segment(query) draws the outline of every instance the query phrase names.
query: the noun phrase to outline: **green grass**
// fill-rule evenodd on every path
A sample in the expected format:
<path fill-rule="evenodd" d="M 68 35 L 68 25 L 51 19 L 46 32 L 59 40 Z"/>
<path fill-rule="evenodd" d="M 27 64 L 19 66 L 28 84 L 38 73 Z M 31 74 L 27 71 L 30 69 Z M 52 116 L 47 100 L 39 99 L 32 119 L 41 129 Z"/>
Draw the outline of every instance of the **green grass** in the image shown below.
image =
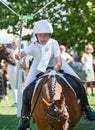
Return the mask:
<path fill-rule="evenodd" d="M 95 130 L 95 121 L 88 121 L 85 117 L 85 115 L 83 115 L 78 123 L 74 129 L 75 130 Z M 91 107 L 95 112 L 95 96 L 90 96 L 89 94 L 88 99 Z"/>
<path fill-rule="evenodd" d="M 8 100 L 3 99 L 0 104 L 0 130 L 16 130 L 19 122 L 19 117 L 18 119 L 16 114 L 17 112 L 17 108 L 13 107 L 10 106 L 14 103 L 13 102 L 11 90 L 8 90 Z M 82 117 L 74 129 L 75 130 L 95 130 L 95 121 L 89 121 L 86 119 L 85 118 L 83 115 Z M 92 108 L 95 110 L 95 96 L 91 97 L 93 96 L 88 96 L 89 101 Z M 37 130 L 36 124 L 32 124 L 33 127 L 32 130 Z"/>

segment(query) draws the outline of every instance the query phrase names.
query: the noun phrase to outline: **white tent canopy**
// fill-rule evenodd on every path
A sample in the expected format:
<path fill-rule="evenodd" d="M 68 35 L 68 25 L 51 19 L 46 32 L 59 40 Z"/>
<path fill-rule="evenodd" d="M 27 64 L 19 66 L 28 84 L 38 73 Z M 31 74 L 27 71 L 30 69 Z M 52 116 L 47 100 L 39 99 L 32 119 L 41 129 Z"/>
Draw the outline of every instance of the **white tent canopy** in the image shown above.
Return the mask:
<path fill-rule="evenodd" d="M 7 30 L 3 29 L 4 30 L 0 30 L 0 46 L 3 44 L 11 44 L 12 42 L 12 40 L 14 36 L 13 34 L 9 34 L 8 35 Z M 22 36 L 24 36 L 28 34 L 30 34 L 30 35 L 33 33 L 32 29 L 29 29 L 23 28 L 22 32 Z M 23 44 L 23 47 L 21 47 L 22 49 L 26 47 L 28 42 L 26 41 L 28 40 L 23 40 L 22 42 L 21 40 L 21 44 Z"/>
<path fill-rule="evenodd" d="M 2 30 L 0 30 L 0 43 L 11 43 L 13 36 L 13 34 L 8 34 L 6 30 L 4 29 Z"/>
<path fill-rule="evenodd" d="M 12 40 L 14 35 L 13 34 L 9 34 L 8 35 L 7 30 L 3 29 L 4 30 L 0 30 L 0 43 L 11 43 Z M 30 34 L 30 35 L 34 32 L 32 31 L 34 30 L 30 29 L 23 28 L 22 31 L 22 36 L 26 36 L 24 35 Z"/>

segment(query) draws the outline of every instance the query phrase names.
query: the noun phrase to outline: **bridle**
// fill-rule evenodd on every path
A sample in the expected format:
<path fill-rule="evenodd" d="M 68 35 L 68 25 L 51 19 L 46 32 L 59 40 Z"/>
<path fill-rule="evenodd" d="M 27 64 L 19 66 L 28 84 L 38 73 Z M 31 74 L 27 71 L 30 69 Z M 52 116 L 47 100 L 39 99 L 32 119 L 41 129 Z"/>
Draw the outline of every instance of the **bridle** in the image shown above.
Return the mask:
<path fill-rule="evenodd" d="M 63 107 L 62 105 L 62 112 L 58 115 L 54 115 L 47 111 L 47 110 L 44 106 L 44 110 L 47 116 L 52 119 L 57 120 L 59 123 L 60 121 L 60 120 L 64 114 L 64 113 L 67 109 L 66 103 Z M 56 105 L 56 101 L 55 99 L 52 103 L 53 108 L 54 112 L 58 113 L 56 112 L 58 112 L 58 107 Z"/>

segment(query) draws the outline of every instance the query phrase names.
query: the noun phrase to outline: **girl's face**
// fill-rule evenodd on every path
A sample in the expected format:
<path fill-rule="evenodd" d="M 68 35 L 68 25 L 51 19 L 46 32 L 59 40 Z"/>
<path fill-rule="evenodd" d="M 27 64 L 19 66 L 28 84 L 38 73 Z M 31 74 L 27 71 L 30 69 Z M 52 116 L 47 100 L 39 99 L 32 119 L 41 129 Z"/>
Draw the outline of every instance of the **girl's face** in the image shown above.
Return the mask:
<path fill-rule="evenodd" d="M 50 37 L 50 34 L 46 33 L 40 33 L 36 35 L 38 40 L 40 44 L 45 45 L 48 41 Z"/>

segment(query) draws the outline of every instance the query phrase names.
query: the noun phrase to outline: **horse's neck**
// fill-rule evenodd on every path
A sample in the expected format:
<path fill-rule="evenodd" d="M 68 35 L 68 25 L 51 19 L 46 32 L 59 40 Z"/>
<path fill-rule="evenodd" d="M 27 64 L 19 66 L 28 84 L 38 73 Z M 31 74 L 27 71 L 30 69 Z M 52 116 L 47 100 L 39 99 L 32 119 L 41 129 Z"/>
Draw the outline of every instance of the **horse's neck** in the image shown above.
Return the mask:
<path fill-rule="evenodd" d="M 0 55 L 0 63 L 1 61 L 2 60 L 3 60 L 1 53 Z"/>
<path fill-rule="evenodd" d="M 0 63 L 2 59 L 2 58 L 0 54 Z"/>
<path fill-rule="evenodd" d="M 2 48 L 0 48 L 0 63 L 3 58 L 2 53 L 2 51 L 3 53 Z"/>
<path fill-rule="evenodd" d="M 1 47 L 0 50 L 0 63 L 1 61 L 1 60 L 5 60 L 4 56 L 5 57 L 9 56 L 7 55 L 5 55 L 4 50 L 5 52 L 4 48 Z"/>

